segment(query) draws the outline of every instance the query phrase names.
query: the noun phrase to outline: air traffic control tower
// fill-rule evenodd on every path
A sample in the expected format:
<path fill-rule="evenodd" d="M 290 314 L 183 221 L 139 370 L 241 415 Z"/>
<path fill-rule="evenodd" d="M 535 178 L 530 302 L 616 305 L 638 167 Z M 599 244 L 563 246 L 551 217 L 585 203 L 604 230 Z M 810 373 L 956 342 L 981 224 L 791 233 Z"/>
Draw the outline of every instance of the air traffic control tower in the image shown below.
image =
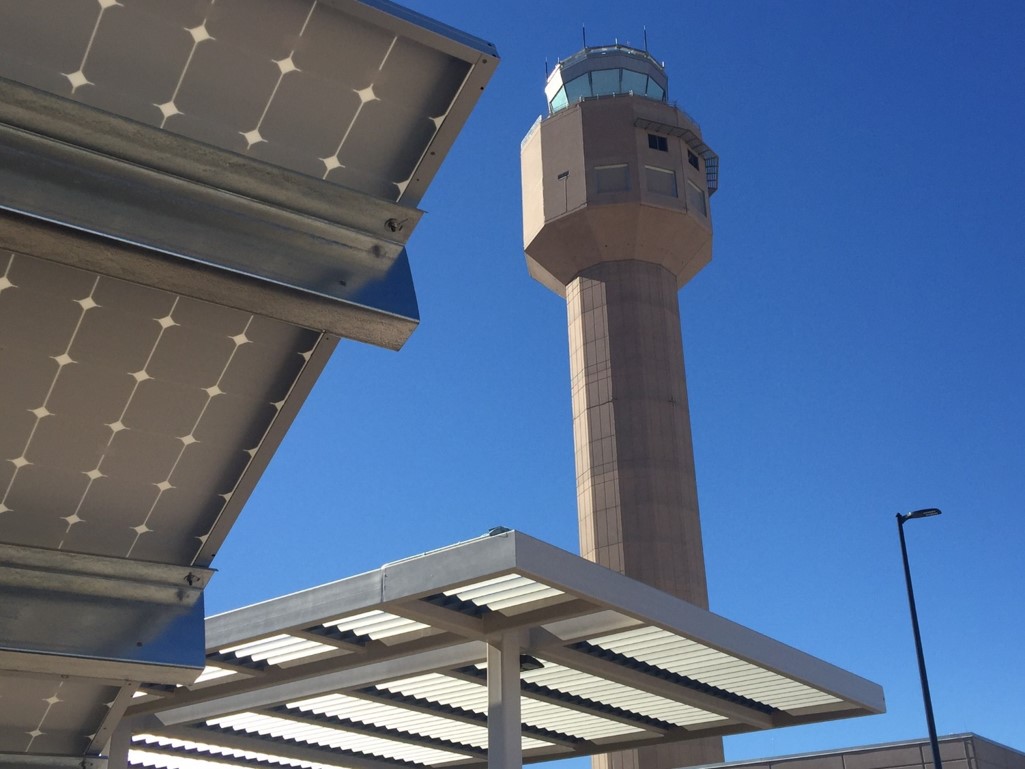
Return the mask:
<path fill-rule="evenodd" d="M 617 45 L 587 48 L 559 63 L 546 82 L 548 115 L 534 124 L 521 146 L 524 244 L 530 275 L 567 300 L 580 548 L 583 556 L 707 609 L 707 597 L 677 293 L 711 258 L 712 225 L 708 198 L 717 188 L 718 157 L 703 141 L 698 124 L 668 100 L 668 79 L 662 66 L 645 51 Z M 721 740 L 713 738 L 657 748 L 643 748 L 595 758 L 595 766 L 619 769 L 659 769 L 723 761 Z"/>

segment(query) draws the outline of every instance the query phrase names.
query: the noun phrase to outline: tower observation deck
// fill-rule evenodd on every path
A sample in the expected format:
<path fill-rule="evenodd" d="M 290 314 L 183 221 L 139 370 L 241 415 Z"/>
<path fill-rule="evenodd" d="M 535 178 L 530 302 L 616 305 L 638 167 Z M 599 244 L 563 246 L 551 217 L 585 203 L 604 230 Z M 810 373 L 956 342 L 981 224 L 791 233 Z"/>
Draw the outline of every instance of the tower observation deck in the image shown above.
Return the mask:
<path fill-rule="evenodd" d="M 587 48 L 559 63 L 546 82 L 547 116 L 536 122 L 521 144 L 524 244 L 529 274 L 567 301 L 580 549 L 585 557 L 707 609 L 708 605 L 677 291 L 711 259 L 712 227 L 709 197 L 718 187 L 718 156 L 704 143 L 698 123 L 668 100 L 668 79 L 663 67 L 646 52 L 618 45 Z M 715 737 L 676 745 L 619 752 L 595 759 L 595 767 L 622 769 L 659 769 L 723 761 L 721 741 Z"/>

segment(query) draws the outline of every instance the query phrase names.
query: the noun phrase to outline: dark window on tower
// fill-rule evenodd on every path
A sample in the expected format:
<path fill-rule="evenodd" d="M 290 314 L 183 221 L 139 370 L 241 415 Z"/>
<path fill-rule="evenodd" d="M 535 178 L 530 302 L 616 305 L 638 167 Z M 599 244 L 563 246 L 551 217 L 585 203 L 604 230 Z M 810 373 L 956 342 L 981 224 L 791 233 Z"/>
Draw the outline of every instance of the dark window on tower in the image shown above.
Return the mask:
<path fill-rule="evenodd" d="M 700 166 L 699 161 L 697 155 L 688 149 L 687 156 L 688 154 L 688 162 L 696 169 L 700 170 Z"/>
<path fill-rule="evenodd" d="M 648 134 L 648 138 L 649 148 L 665 152 L 668 151 L 667 137 L 653 134 Z"/>

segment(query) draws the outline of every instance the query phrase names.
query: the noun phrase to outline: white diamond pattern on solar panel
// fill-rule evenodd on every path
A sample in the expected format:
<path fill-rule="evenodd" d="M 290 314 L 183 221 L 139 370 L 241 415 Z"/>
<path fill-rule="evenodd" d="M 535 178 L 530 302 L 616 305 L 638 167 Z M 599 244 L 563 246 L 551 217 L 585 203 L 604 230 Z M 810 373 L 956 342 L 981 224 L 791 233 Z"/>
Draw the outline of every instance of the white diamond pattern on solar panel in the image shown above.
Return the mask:
<path fill-rule="evenodd" d="M 119 687 L 108 684 L 67 678 L 56 680 L 33 674 L 5 671 L 0 678 L 0 701 L 6 705 L 0 708 L 8 718 L 0 732 L 0 754 L 29 752 L 41 754 L 81 753 L 88 744 L 87 734 L 99 721 L 108 709 L 106 704 L 116 696 Z M 16 708 L 16 715 L 11 711 Z"/>
<path fill-rule="evenodd" d="M 0 419 L 5 428 L 0 435 L 0 542 L 167 563 L 192 563 L 232 491 L 252 459 L 232 444 L 258 445 L 278 412 L 271 404 L 284 399 L 306 362 L 302 356 L 320 336 L 315 332 L 21 254 L 9 254 L 0 262 L 7 286 L 0 294 L 0 369 L 19 371 L 19 376 L 0 378 Z"/>
<path fill-rule="evenodd" d="M 49 697 L 41 698 L 41 702 L 45 704 L 45 708 L 40 717 L 38 722 L 33 729 L 26 732 L 29 739 L 24 752 L 32 752 L 33 744 L 37 738 L 42 736 L 46 733 L 42 730 L 53 707 L 62 701 L 59 695 L 64 684 L 63 680 L 56 682 L 56 687 L 53 693 Z"/>
<path fill-rule="evenodd" d="M 839 698 L 730 655 L 657 628 L 644 628 L 594 639 L 590 642 L 600 647 L 638 660 L 782 710 L 792 710 L 804 707 L 841 702 Z"/>

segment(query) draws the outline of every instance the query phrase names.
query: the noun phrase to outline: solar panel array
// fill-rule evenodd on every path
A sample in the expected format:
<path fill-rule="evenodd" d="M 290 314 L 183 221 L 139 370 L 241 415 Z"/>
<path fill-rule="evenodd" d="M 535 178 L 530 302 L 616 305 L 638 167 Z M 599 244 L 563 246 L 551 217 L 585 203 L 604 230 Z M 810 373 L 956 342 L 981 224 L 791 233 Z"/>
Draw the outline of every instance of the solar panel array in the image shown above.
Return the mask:
<path fill-rule="evenodd" d="M 416 208 L 497 63 L 493 46 L 382 0 L 189 0 L 56 0 L 7 7 L 0 25 L 0 607 L 0 765 L 34 760 L 97 768 L 134 693 L 166 689 L 196 678 L 203 665 L 203 590 L 212 574 L 209 565 L 341 337 L 400 348 L 419 321 L 405 244 L 422 215 Z M 337 631 L 325 630 L 326 644 L 310 638 L 263 639 L 249 659 L 252 667 L 286 665 L 337 650 Z M 201 685 L 236 675 L 226 662 L 203 673 Z"/>

